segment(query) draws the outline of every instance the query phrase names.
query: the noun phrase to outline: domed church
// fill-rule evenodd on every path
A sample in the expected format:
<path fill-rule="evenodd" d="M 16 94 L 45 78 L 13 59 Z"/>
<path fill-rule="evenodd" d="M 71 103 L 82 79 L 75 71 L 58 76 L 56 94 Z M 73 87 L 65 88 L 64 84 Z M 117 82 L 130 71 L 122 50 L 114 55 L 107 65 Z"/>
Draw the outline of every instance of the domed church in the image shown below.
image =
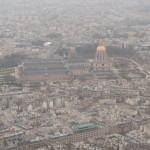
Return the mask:
<path fill-rule="evenodd" d="M 106 48 L 103 40 L 101 40 L 98 47 L 97 47 L 95 55 L 95 58 L 92 64 L 92 75 L 97 77 L 99 79 L 112 79 L 116 78 L 116 76 L 112 69 L 111 60 L 107 55 L 107 50 Z"/>
<path fill-rule="evenodd" d="M 102 39 L 99 44 L 99 45 L 96 50 L 95 57 L 93 64 L 93 70 L 98 71 L 110 70 L 111 65 L 110 62 L 110 61 L 107 55 L 107 51 L 105 45 L 104 46 L 104 42 Z"/>
<path fill-rule="evenodd" d="M 89 78 L 97 77 L 100 79 L 111 79 L 115 78 L 115 75 L 112 70 L 111 62 L 108 56 L 107 55 L 107 51 L 103 40 L 101 40 L 98 47 L 97 47 L 95 55 L 95 58 L 92 64 L 87 60 L 82 58 L 83 59 L 69 59 L 68 61 L 54 60 L 33 59 L 23 60 L 21 65 L 18 66 L 18 71 L 17 75 L 22 82 L 27 81 L 31 82 L 52 81 L 58 81 L 84 77 L 91 77 Z"/>

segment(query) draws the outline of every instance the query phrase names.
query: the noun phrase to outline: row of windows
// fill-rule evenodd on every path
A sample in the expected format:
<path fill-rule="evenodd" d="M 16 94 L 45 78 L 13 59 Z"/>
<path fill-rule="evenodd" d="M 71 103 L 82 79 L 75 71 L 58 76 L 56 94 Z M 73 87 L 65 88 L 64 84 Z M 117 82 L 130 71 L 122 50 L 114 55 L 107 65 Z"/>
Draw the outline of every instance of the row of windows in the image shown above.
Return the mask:
<path fill-rule="evenodd" d="M 104 57 L 97 57 L 97 60 L 104 60 L 106 58 Z"/>
<path fill-rule="evenodd" d="M 98 64 L 96 64 L 96 67 L 99 66 L 101 65 Z M 102 65 L 101 66 L 105 66 L 105 64 L 100 64 Z"/>
<path fill-rule="evenodd" d="M 88 137 L 93 137 L 98 135 L 98 131 L 90 131 L 92 132 L 87 132 L 76 134 L 74 136 L 74 140 L 73 138 L 71 135 L 71 137 L 67 137 L 63 138 L 63 137 L 59 139 L 56 139 L 57 141 L 54 140 L 53 143 L 55 142 L 55 143 L 59 142 L 62 143 L 60 142 L 65 143 L 63 142 L 67 143 L 70 142 L 74 142 L 75 139 L 75 141 L 79 141 L 83 139 L 90 138 Z"/>

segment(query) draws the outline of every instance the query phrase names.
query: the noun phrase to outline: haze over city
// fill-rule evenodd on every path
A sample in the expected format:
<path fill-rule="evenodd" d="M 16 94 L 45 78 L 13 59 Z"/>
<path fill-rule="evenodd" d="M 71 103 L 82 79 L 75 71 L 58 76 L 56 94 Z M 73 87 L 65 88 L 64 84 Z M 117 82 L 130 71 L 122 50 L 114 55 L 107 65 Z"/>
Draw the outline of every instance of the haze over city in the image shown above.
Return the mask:
<path fill-rule="evenodd" d="M 150 0 L 61 0 L 0 0 L 0 150 L 150 150 L 150 47 Z"/>

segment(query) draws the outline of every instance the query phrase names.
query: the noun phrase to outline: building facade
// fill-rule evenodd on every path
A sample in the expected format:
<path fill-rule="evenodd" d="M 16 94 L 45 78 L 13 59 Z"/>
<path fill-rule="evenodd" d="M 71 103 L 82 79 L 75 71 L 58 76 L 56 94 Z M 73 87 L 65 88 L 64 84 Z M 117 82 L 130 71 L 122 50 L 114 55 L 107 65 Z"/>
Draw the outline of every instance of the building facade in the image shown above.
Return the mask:
<path fill-rule="evenodd" d="M 83 58 L 78 58 L 70 59 L 62 61 L 63 60 L 55 61 L 57 60 L 39 59 L 34 59 L 26 60 L 22 61 L 22 64 L 18 66 L 17 75 L 16 75 L 20 81 L 25 82 L 23 81 L 34 82 L 48 82 L 46 81 L 52 82 L 66 80 L 88 76 L 92 75 L 97 76 L 102 79 L 105 78 L 114 78 L 111 71 L 111 64 L 109 58 L 108 58 L 106 49 L 102 40 L 97 48 L 95 55 L 95 58 L 92 64 L 87 60 Z"/>
<path fill-rule="evenodd" d="M 109 59 L 107 55 L 106 47 L 104 46 L 104 42 L 102 41 L 100 41 L 99 45 L 96 50 L 95 57 L 92 67 L 93 67 L 93 70 L 98 71 L 110 70 L 111 68 L 111 64 Z"/>

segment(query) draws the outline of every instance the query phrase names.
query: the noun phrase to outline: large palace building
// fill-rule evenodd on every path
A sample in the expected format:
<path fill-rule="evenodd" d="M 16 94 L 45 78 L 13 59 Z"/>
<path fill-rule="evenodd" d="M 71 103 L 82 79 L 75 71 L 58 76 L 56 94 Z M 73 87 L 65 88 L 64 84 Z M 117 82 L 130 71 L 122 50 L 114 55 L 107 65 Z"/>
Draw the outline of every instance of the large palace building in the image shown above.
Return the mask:
<path fill-rule="evenodd" d="M 36 82 L 57 81 L 68 80 L 68 79 L 81 77 L 87 75 L 88 75 L 89 70 L 87 64 L 88 66 L 88 63 L 82 60 L 75 60 L 61 61 L 48 60 L 38 59 L 32 59 L 28 60 L 24 60 L 20 66 L 19 64 L 18 70 L 18 74 L 19 80 L 23 81 Z"/>
<path fill-rule="evenodd" d="M 22 61 L 21 65 L 18 66 L 17 75 L 20 81 L 25 82 L 23 81 L 36 82 L 42 82 L 48 81 L 52 82 L 55 81 L 68 80 L 87 76 L 91 77 L 96 76 L 101 79 L 106 78 L 114 78 L 114 74 L 111 70 L 111 62 L 108 57 L 107 54 L 105 46 L 103 41 L 102 40 L 97 48 L 95 55 L 95 58 L 92 63 L 86 60 L 77 58 L 75 59 L 70 59 L 66 61 L 60 61 L 44 59 L 31 59 Z"/>

